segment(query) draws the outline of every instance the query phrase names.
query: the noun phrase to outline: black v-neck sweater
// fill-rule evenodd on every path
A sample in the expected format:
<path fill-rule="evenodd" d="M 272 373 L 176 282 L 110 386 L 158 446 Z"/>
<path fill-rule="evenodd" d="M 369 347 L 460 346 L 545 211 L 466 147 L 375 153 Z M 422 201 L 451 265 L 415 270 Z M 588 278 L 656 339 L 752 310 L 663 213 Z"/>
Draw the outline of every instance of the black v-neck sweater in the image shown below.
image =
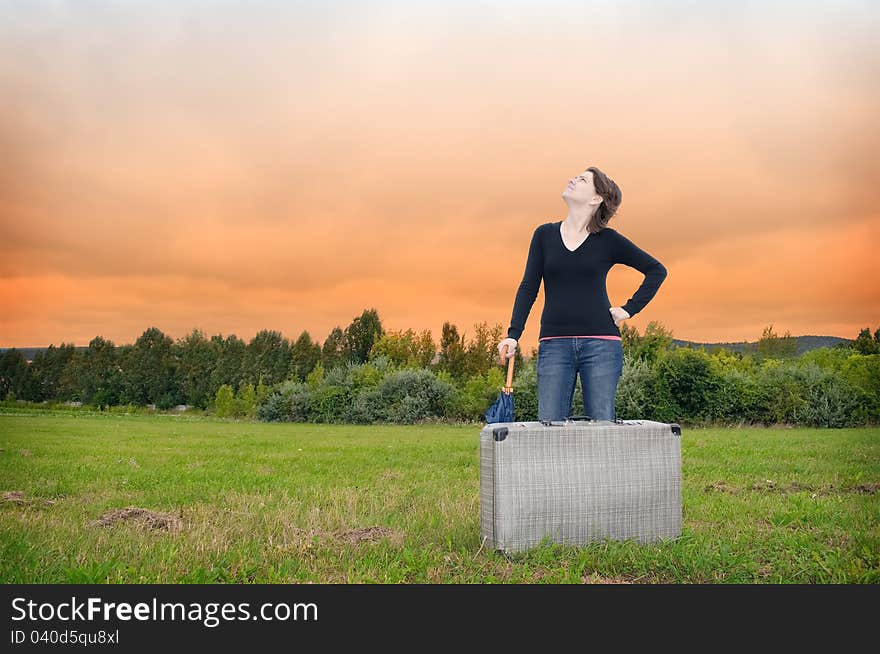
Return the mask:
<path fill-rule="evenodd" d="M 606 287 L 607 273 L 614 264 L 619 263 L 635 268 L 645 275 L 642 284 L 622 308 L 633 316 L 643 309 L 654 296 L 667 275 L 667 270 L 659 261 L 612 228 L 606 227 L 597 233 L 589 235 L 579 247 L 572 251 L 565 246 L 560 229 L 562 220 L 543 224 L 536 228 L 532 237 L 522 281 L 516 294 L 511 320 L 507 336 L 519 340 L 543 279 L 545 287 L 545 303 L 541 319 L 540 338 L 551 336 L 621 335 L 609 310 L 611 306 Z"/>

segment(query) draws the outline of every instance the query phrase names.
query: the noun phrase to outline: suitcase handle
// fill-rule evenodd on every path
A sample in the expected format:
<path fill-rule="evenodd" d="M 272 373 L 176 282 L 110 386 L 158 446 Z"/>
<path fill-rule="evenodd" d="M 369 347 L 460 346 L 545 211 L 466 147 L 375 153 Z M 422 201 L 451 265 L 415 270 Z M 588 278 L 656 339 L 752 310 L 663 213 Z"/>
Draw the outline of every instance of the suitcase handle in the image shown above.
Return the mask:
<path fill-rule="evenodd" d="M 581 421 L 581 420 L 597 422 L 612 422 L 616 424 L 623 424 L 624 420 L 620 418 L 616 418 L 613 420 L 598 420 L 586 415 L 572 415 L 567 418 L 567 420 L 572 421 Z"/>
<path fill-rule="evenodd" d="M 616 418 L 613 420 L 598 420 L 586 415 L 574 415 L 562 420 L 540 420 L 541 424 L 545 426 L 565 426 L 571 422 L 582 421 L 601 423 L 623 424 L 624 420 L 620 418 Z"/>

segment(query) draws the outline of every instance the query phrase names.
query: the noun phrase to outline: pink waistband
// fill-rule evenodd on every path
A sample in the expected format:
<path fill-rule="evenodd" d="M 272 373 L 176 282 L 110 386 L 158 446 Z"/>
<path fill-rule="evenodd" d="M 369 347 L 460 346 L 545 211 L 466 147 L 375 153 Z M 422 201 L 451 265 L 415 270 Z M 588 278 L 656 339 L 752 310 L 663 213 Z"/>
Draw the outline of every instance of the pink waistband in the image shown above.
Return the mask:
<path fill-rule="evenodd" d="M 622 340 L 620 336 L 606 335 L 592 335 L 588 336 L 565 336 L 547 337 L 543 337 L 538 340 L 544 340 L 556 338 L 596 338 L 614 340 Z"/>

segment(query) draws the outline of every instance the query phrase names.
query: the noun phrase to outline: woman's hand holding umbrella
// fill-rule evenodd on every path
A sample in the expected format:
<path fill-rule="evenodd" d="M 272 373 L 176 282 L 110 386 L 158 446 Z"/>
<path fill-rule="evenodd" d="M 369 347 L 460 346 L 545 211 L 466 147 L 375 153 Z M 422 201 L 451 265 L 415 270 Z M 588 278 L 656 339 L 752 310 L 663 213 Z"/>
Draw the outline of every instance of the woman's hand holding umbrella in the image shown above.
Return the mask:
<path fill-rule="evenodd" d="M 506 384 L 496 401 L 488 409 L 485 414 L 485 419 L 487 423 L 501 422 L 511 422 L 515 421 L 512 383 L 514 360 L 514 356 L 517 340 L 510 338 L 506 338 L 499 345 L 500 362 L 503 366 L 506 357 L 508 364 L 508 371 Z"/>

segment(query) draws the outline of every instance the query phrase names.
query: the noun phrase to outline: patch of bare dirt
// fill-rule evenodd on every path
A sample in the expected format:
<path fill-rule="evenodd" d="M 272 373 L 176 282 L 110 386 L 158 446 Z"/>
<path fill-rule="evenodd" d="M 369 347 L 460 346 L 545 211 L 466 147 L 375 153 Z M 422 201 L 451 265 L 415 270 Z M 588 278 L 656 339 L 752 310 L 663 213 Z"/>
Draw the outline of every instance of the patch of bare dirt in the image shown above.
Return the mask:
<path fill-rule="evenodd" d="M 787 493 L 807 491 L 806 492 L 822 491 L 822 490 L 796 481 L 786 484 L 780 484 L 772 480 L 766 479 L 761 481 L 754 483 L 749 486 L 750 490 Z M 830 488 L 833 490 L 833 486 Z"/>
<path fill-rule="evenodd" d="M 402 533 L 381 525 L 348 529 L 339 529 L 333 532 L 317 529 L 306 530 L 298 527 L 290 527 L 291 533 L 297 538 L 308 541 L 312 541 L 316 538 L 323 542 L 336 542 L 351 545 L 356 545 L 366 542 L 375 542 L 387 538 L 398 544 L 402 543 Z"/>
<path fill-rule="evenodd" d="M 876 483 L 870 483 L 862 484 L 849 488 L 838 488 L 832 484 L 816 486 L 802 483 L 796 481 L 785 484 L 780 484 L 772 480 L 765 480 L 751 484 L 749 488 L 756 491 L 787 493 L 808 492 L 814 498 L 822 496 L 829 496 L 847 493 L 874 494 L 880 492 L 880 484 Z"/>
<path fill-rule="evenodd" d="M 384 481 L 387 480 L 393 480 L 401 478 L 401 474 L 391 469 L 383 471 L 380 476 L 379 474 L 379 479 Z"/>
<path fill-rule="evenodd" d="M 19 452 L 21 456 L 29 457 L 34 455 L 33 454 L 30 450 L 26 449 L 23 449 L 19 450 Z"/>
<path fill-rule="evenodd" d="M 812 493 L 814 497 L 821 495 L 829 495 L 840 491 L 836 490 L 833 485 L 828 487 L 816 487 L 795 481 L 787 484 L 782 484 L 770 479 L 765 479 L 753 483 L 746 487 L 746 490 L 762 492 L 787 493 L 806 492 Z M 706 491 L 720 492 L 734 494 L 739 493 L 742 489 L 738 487 L 732 486 L 723 481 L 717 481 L 704 487 Z"/>
<path fill-rule="evenodd" d="M 761 481 L 753 483 L 749 487 L 750 490 L 763 491 L 775 491 L 780 490 L 777 486 L 776 482 L 770 479 L 766 479 Z"/>
<path fill-rule="evenodd" d="M 718 481 L 710 484 L 705 487 L 706 491 L 722 492 L 727 493 L 736 493 L 740 490 L 735 487 L 729 485 L 723 481 Z"/>
<path fill-rule="evenodd" d="M 341 541 L 351 544 L 358 544 L 362 542 L 373 542 L 388 537 L 392 536 L 393 532 L 390 528 L 379 526 L 370 526 L 372 527 L 359 528 L 344 530 L 340 530 L 334 533 L 335 538 Z"/>
<path fill-rule="evenodd" d="M 26 498 L 22 491 L 3 491 L 1 500 L 19 505 L 26 505 L 30 506 L 39 505 L 53 505 L 57 502 L 52 499 Z"/>
<path fill-rule="evenodd" d="M 131 520 L 150 530 L 164 530 L 176 533 L 182 529 L 182 515 L 178 516 L 170 513 L 163 513 L 137 507 L 125 507 L 127 508 L 113 509 L 103 514 L 94 524 L 101 526 L 111 526 L 119 522 Z"/>

